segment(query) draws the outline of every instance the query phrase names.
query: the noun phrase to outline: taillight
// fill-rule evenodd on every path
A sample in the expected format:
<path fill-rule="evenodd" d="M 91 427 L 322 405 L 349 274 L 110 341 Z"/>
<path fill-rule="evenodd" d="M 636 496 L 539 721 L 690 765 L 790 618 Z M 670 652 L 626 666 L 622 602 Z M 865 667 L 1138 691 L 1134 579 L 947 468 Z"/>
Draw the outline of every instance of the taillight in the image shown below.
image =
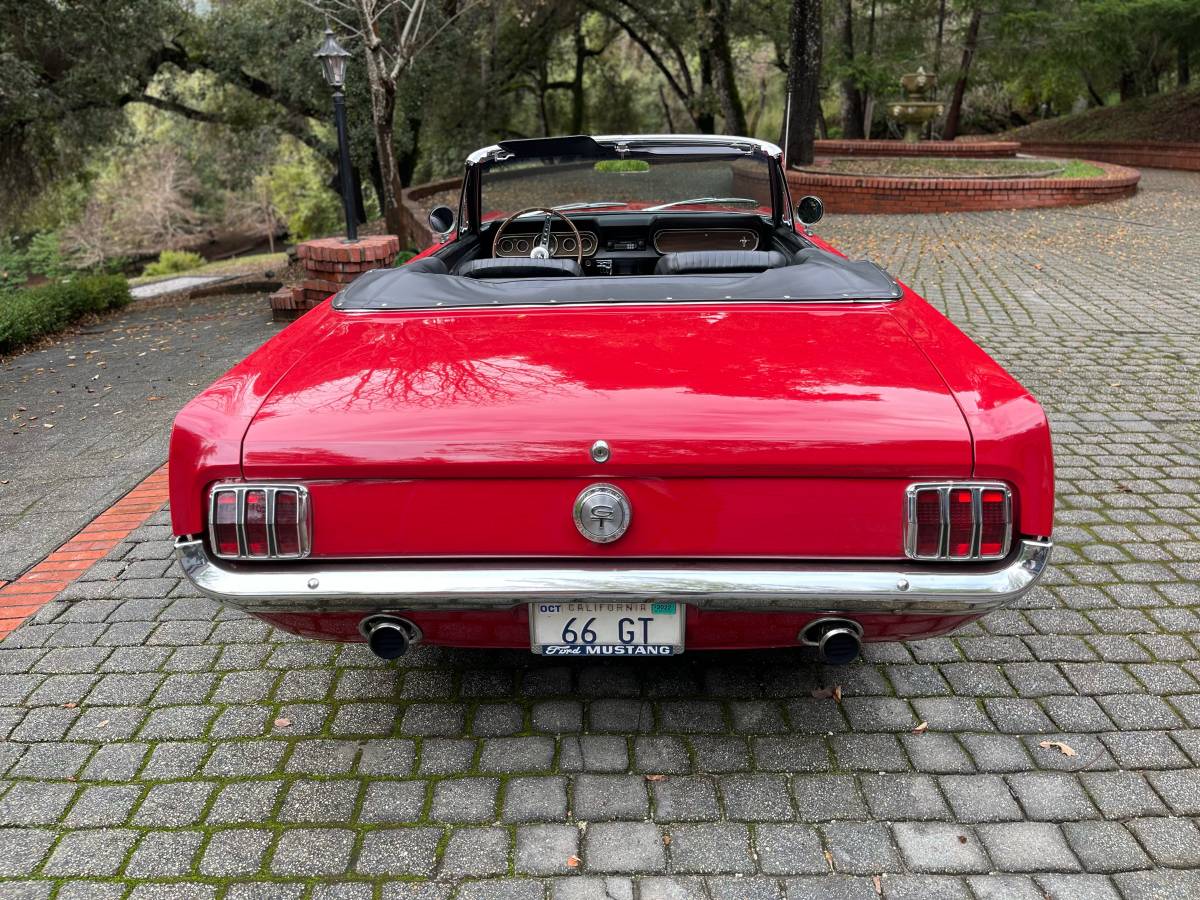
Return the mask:
<path fill-rule="evenodd" d="M 212 522 L 212 539 L 215 550 L 219 556 L 230 556 L 235 557 L 239 554 L 238 525 L 238 497 L 235 491 L 216 491 L 213 495 L 211 522 Z"/>
<path fill-rule="evenodd" d="M 951 558 L 960 559 L 970 558 L 972 554 L 974 534 L 973 493 L 970 489 L 952 489 L 949 493 L 949 517 L 948 554 Z"/>
<path fill-rule="evenodd" d="M 908 488 L 906 499 L 905 550 L 909 558 L 935 560 L 969 560 L 1002 558 L 1007 554 L 1011 541 L 1011 493 L 1003 484 L 966 482 L 915 484 Z"/>
<path fill-rule="evenodd" d="M 301 558 L 308 555 L 310 529 L 308 495 L 306 488 L 294 485 L 222 485 L 213 488 L 210 505 L 210 536 L 215 555 L 224 558 L 260 559 Z"/>
<path fill-rule="evenodd" d="M 267 493 L 261 490 L 249 490 L 244 493 L 245 510 L 244 527 L 247 554 L 252 557 L 266 557 L 270 555 L 267 520 Z"/>
<path fill-rule="evenodd" d="M 981 515 L 979 552 L 982 557 L 999 557 L 1005 554 L 1009 540 L 1011 525 L 1008 493 L 1004 490 L 986 489 L 981 492 Z"/>
<path fill-rule="evenodd" d="M 277 553 L 281 556 L 299 556 L 302 544 L 300 530 L 301 525 L 299 515 L 299 498 L 297 493 L 285 491 L 275 493 L 274 521 Z"/>

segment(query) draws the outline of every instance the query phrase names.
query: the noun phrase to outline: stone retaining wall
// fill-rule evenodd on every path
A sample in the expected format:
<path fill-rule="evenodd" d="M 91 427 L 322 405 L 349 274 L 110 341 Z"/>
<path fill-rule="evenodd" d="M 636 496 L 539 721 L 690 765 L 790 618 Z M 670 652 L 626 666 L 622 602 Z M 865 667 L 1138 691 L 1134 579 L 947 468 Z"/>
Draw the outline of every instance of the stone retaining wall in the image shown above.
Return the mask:
<path fill-rule="evenodd" d="M 1022 152 L 1037 155 L 1077 158 L 1112 163 L 1123 166 L 1200 171 L 1200 143 L 1128 142 L 1055 142 L 1021 141 L 1020 146 Z"/>
<path fill-rule="evenodd" d="M 849 175 L 825 175 L 804 171 L 788 170 L 787 178 L 794 200 L 809 193 L 821 197 L 827 211 L 834 213 L 896 213 L 901 214 L 1072 206 L 1120 199 L 1136 193 L 1140 174 L 1136 170 L 1105 163 L 1095 163 L 1106 171 L 1105 177 L 1074 179 L 982 179 L 895 178 Z"/>
<path fill-rule="evenodd" d="M 843 156 L 898 157 L 932 156 L 939 157 L 988 158 L 1015 157 L 1021 145 L 1016 142 L 990 141 L 925 141 L 915 144 L 894 140 L 816 140 L 814 144 L 814 153 L 820 157 Z"/>

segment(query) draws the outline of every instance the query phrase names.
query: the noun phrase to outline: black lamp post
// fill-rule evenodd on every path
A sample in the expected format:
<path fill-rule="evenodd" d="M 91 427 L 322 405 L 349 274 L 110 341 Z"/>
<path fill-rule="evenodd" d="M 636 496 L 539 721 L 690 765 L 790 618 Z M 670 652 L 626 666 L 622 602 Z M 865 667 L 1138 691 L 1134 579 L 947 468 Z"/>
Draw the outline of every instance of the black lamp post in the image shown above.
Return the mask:
<path fill-rule="evenodd" d="M 324 40 L 315 55 L 321 64 L 325 80 L 333 91 L 334 108 L 340 160 L 341 190 L 346 221 L 347 243 L 358 241 L 356 216 L 352 202 L 352 187 L 351 168 L 346 128 L 346 118 L 344 96 L 344 89 L 347 61 L 351 54 L 338 44 L 331 29 L 327 28 L 324 33 Z"/>

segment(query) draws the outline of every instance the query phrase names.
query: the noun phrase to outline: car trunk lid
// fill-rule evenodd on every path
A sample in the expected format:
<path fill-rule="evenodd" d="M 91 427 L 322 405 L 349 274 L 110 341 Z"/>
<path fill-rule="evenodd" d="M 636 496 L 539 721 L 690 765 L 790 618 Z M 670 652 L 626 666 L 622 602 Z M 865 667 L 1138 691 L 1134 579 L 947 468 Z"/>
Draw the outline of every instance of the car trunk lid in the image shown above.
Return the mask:
<path fill-rule="evenodd" d="M 243 439 L 244 476 L 277 479 L 516 478 L 651 476 L 957 477 L 971 474 L 971 438 L 959 409 L 935 369 L 881 304 L 734 304 L 456 311 L 447 315 L 343 313 L 265 400 Z M 602 465 L 591 460 L 590 447 L 601 438 L 611 446 L 611 459 Z"/>

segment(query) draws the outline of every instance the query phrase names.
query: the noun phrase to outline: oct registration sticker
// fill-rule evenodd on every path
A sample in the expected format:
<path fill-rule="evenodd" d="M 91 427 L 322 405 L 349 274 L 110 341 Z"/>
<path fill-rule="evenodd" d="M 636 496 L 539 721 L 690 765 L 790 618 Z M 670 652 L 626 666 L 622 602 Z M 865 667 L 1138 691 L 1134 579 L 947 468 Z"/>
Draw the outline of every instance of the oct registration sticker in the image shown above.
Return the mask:
<path fill-rule="evenodd" d="M 581 602 L 542 603 L 529 604 L 532 651 L 544 655 L 567 656 L 668 656 L 682 652 L 684 641 L 684 604 L 674 602 L 595 603 Z"/>

